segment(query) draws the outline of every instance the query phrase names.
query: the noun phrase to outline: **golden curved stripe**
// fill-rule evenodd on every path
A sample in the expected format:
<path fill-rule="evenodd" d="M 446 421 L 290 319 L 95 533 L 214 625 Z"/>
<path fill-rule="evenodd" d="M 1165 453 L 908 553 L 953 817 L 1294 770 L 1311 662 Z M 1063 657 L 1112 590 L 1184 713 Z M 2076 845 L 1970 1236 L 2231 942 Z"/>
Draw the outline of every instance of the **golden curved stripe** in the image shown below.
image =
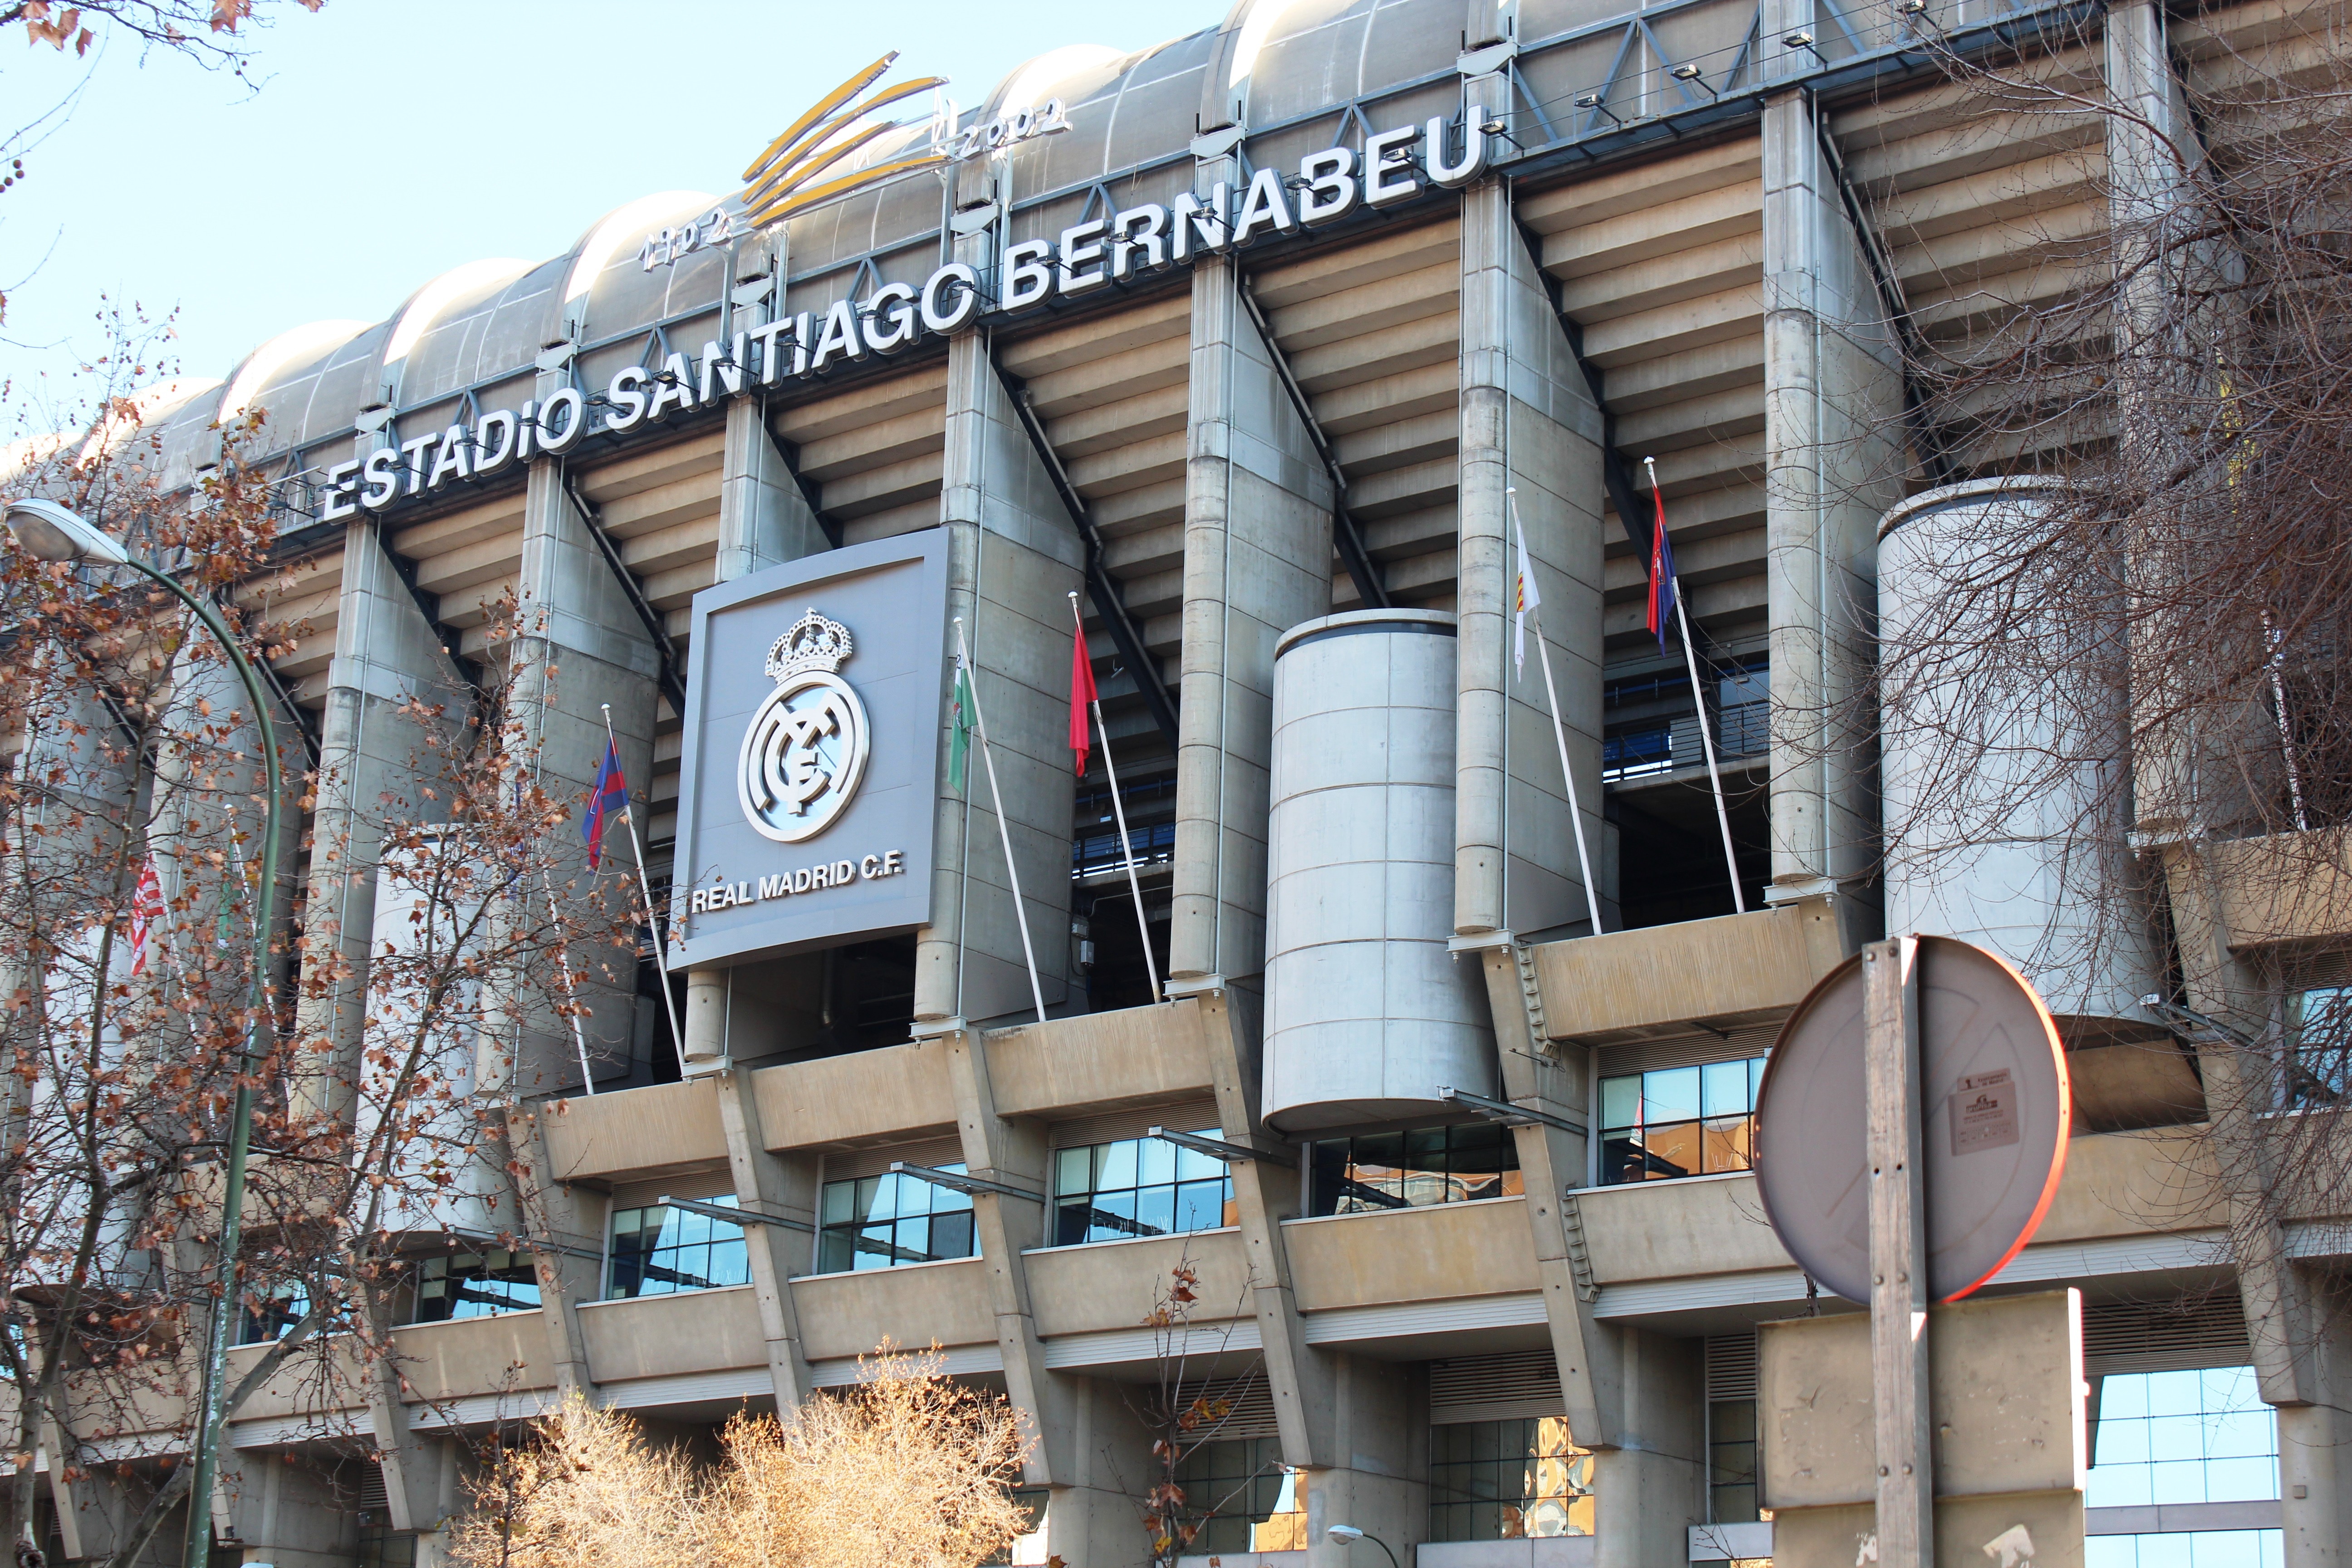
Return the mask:
<path fill-rule="evenodd" d="M 803 177 L 813 169 L 809 161 L 822 149 L 826 139 L 877 109 L 943 84 L 946 79 L 935 77 L 915 80 L 845 109 L 827 122 L 806 132 L 785 154 L 772 161 L 767 173 L 750 185 L 746 201 L 764 201 L 773 195 L 781 184 Z M 829 155 L 814 167 L 835 161 Z"/>
<path fill-rule="evenodd" d="M 827 200 L 849 194 L 866 185 L 902 174 L 943 165 L 949 161 L 945 153 L 934 153 L 867 169 L 792 195 L 746 215 L 745 222 L 755 228 L 786 217 Z"/>
<path fill-rule="evenodd" d="M 772 141 L 744 172 L 741 177 L 748 183 L 756 177 L 768 163 L 799 139 L 801 134 L 879 78 L 898 57 L 894 49 L 835 89 Z"/>
<path fill-rule="evenodd" d="M 900 121 L 885 121 L 860 129 L 831 147 L 812 144 L 807 154 L 780 167 L 742 193 L 741 202 L 749 209 L 784 195 L 807 182 L 809 178 L 886 132 L 900 128 Z"/>

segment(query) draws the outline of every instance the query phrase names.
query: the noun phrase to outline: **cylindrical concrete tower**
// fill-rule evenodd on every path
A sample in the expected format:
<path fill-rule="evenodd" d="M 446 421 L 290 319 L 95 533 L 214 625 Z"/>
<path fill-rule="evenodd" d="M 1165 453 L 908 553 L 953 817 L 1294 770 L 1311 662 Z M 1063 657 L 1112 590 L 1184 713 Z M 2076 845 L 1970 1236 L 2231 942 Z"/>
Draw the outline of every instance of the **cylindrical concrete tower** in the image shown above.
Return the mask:
<path fill-rule="evenodd" d="M 1886 920 L 1890 933 L 1952 935 L 1998 952 L 2025 973 L 2058 1016 L 2137 1017 L 2138 997 L 2158 989 L 2156 946 L 2122 862 L 2127 808 L 2129 692 L 2118 659 L 2104 653 L 2090 628 L 2051 624 L 2023 637 L 2015 624 L 1981 627 L 1958 586 L 1973 563 L 2011 559 L 2041 525 L 2056 489 L 2046 479 L 2011 476 L 1946 486 L 1906 500 L 1885 514 L 1879 531 L 1883 822 L 1887 842 Z"/>
<path fill-rule="evenodd" d="M 1448 1109 L 1434 1095 L 1442 1086 L 1491 1093 L 1496 1068 L 1477 969 L 1448 954 L 1454 900 L 1456 616 L 1437 611 L 1365 611 L 1322 617 L 1294 627 L 1278 640 L 1274 689 L 1264 1102 L 1266 1121 L 1286 1131 L 1402 1120 Z"/>

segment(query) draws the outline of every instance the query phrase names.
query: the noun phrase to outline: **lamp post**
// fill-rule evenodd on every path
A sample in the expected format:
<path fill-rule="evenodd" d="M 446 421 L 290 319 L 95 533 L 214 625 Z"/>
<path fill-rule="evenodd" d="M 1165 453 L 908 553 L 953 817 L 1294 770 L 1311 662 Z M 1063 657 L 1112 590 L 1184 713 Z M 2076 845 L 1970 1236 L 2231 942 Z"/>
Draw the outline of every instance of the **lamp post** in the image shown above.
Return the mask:
<path fill-rule="evenodd" d="M 131 556 L 122 546 L 73 512 L 47 500 L 26 499 L 6 502 L 5 522 L 20 547 L 39 560 L 128 566 L 163 586 L 188 606 L 215 639 L 237 672 L 256 714 L 266 772 L 266 816 L 258 913 L 256 922 L 248 1026 L 233 1102 L 217 1266 L 217 1302 L 208 1322 L 184 1559 L 184 1568 L 208 1568 L 211 1550 L 210 1505 L 226 1399 L 226 1354 L 236 1299 L 236 1267 L 253 1110 L 249 1080 L 258 1059 L 267 1009 L 268 948 L 275 924 L 283 780 L 274 728 L 261 676 L 241 649 L 220 610 L 170 575 Z"/>
<path fill-rule="evenodd" d="M 1383 1541 L 1356 1527 L 1344 1524 L 1335 1524 L 1327 1528 L 1326 1537 L 1336 1545 L 1349 1546 L 1360 1541 L 1369 1540 L 1380 1547 L 1388 1557 L 1392 1568 L 1401 1568 L 1395 1553 Z"/>

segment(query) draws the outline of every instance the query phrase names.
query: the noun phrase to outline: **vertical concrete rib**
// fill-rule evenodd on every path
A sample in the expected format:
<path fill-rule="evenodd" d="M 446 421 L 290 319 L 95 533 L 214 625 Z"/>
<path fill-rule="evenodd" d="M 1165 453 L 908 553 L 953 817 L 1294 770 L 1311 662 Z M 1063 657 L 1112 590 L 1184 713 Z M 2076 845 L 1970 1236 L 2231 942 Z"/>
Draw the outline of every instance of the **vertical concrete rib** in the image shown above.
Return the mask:
<path fill-rule="evenodd" d="M 1509 930 L 1525 939 L 1587 933 L 1591 924 L 1533 630 L 1523 676 L 1511 661 L 1515 550 L 1507 530 L 1514 488 L 1541 597 L 1540 617 L 1559 689 L 1570 753 L 1605 921 L 1615 900 L 1601 815 L 1600 713 L 1602 464 L 1600 414 L 1513 217 L 1508 186 L 1489 179 L 1465 192 L 1463 215 L 1461 316 L 1455 931 L 1465 935 Z"/>
<path fill-rule="evenodd" d="M 1768 99 L 1762 120 L 1763 264 L 1766 316 L 1767 559 L 1771 696 L 1769 761 L 1772 901 L 1822 893 L 1859 880 L 1874 862 L 1875 805 L 1871 784 L 1868 622 L 1875 602 L 1875 521 L 1901 493 L 1904 457 L 1895 442 L 1905 407 L 1899 359 L 1822 149 L 1819 108 L 1808 93 L 1792 87 Z M 1772 38 L 1815 25 L 1811 0 L 1769 0 L 1762 36 Z M 1799 48 L 1767 51 L 1781 74 L 1801 71 L 1811 58 Z"/>
<path fill-rule="evenodd" d="M 1175 847 L 1169 967 L 1174 989 L 1214 976 L 1232 982 L 1263 972 L 1274 651 L 1280 632 L 1330 610 L 1332 488 L 1314 445 L 1241 300 L 1233 260 L 1221 258 L 1200 261 L 1192 274 Z M 1202 163 L 1202 181 L 1223 177 L 1228 156 Z"/>
<path fill-rule="evenodd" d="M 303 931 L 305 973 L 335 977 L 331 984 L 307 991 L 297 1005 L 297 1030 L 301 1039 L 327 1043 L 317 1073 L 300 1087 L 304 1110 L 344 1114 L 353 1103 L 365 1015 L 369 948 L 373 923 L 385 798 L 421 805 L 416 770 L 424 737 L 398 710 L 410 700 L 445 704 L 459 721 L 472 706 L 469 688 L 395 570 L 375 516 L 363 513 L 349 521 L 343 548 L 336 637 L 320 723 L 320 752 Z M 360 436 L 356 456 L 393 443 L 389 430 Z"/>
<path fill-rule="evenodd" d="M 1071 634 L 1066 594 L 1082 586 L 1083 551 L 1057 493 L 1011 404 L 984 331 L 968 330 L 950 344 L 941 521 L 949 535 L 949 614 L 961 618 L 1018 867 L 1025 916 L 1048 1007 L 1065 999 L 1069 942 L 1069 848 L 1075 786 L 1066 721 Z M 931 923 L 918 933 L 914 1011 L 919 1028 L 1016 1015 L 1032 1006 L 1022 942 L 983 760 L 973 755 L 964 792 L 951 790 L 942 766 L 936 818 Z M 941 678 L 940 745 L 947 745 L 951 667 Z M 966 257 L 986 242 L 984 234 L 960 241 Z"/>

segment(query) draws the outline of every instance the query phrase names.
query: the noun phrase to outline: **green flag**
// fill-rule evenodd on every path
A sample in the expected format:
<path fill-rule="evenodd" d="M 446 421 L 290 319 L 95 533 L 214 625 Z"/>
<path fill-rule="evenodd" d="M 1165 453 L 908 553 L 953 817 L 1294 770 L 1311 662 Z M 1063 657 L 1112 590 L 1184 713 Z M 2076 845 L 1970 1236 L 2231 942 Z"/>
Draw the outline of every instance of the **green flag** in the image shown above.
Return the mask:
<path fill-rule="evenodd" d="M 967 759 L 970 748 L 972 725 L 973 700 L 967 668 L 960 658 L 952 699 L 950 751 L 949 763 L 950 786 L 960 793 L 965 789 Z"/>

